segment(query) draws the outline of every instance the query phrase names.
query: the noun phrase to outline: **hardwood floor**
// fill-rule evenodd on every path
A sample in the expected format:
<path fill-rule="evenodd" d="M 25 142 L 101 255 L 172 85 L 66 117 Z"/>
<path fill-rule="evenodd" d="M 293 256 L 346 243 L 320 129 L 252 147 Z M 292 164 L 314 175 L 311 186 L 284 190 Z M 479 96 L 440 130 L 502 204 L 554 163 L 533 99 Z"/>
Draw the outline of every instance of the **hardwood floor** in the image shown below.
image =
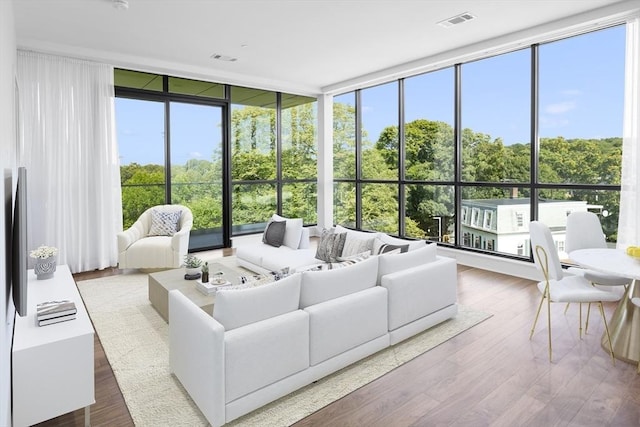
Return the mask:
<path fill-rule="evenodd" d="M 304 419 L 294 426 L 515 426 L 636 426 L 640 425 L 640 380 L 635 366 L 616 360 L 615 367 L 600 345 L 603 325 L 597 311 L 593 310 L 588 333 L 581 341 L 578 337 L 578 305 L 572 305 L 565 316 L 563 304 L 552 304 L 553 362 L 548 361 L 546 317 L 544 308 L 532 341 L 527 339 L 540 297 L 534 282 L 477 269 L 458 266 L 459 285 L 458 296 L 460 304 L 494 314 L 491 318 Z M 96 402 L 92 408 L 92 426 L 133 426 L 132 421 L 100 344 L 96 338 Z M 79 410 L 41 424 L 45 426 L 83 426 L 83 411 Z M 76 275 L 76 280 L 118 273 L 113 271 Z M 616 304 L 608 304 L 605 308 L 609 318 Z"/>

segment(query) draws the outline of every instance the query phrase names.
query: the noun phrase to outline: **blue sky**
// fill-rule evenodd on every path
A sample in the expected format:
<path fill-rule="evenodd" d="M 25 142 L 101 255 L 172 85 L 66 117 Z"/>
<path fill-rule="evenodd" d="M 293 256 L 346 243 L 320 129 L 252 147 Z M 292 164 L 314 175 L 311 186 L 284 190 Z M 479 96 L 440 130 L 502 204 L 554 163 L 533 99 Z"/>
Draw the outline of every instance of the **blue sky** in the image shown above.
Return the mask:
<path fill-rule="evenodd" d="M 624 80 L 625 26 L 619 26 L 539 46 L 540 79 L 539 116 L 539 135 L 543 137 L 588 138 L 621 137 L 622 131 Z M 530 49 L 523 50 L 464 64 L 462 68 L 462 126 L 501 139 L 505 144 L 528 143 L 530 139 Z M 163 105 L 159 103 L 118 98 L 116 102 L 118 137 L 122 165 L 134 162 L 164 164 L 164 147 Z M 180 164 L 191 158 L 209 158 L 221 141 L 220 110 L 216 108 L 172 103 L 172 163 Z M 438 71 L 405 79 L 405 117 L 407 122 L 420 118 L 444 121 L 453 125 L 453 67 Z M 372 141 L 376 140 L 384 127 L 398 123 L 397 82 L 362 90 L 363 110 L 363 125 Z"/>

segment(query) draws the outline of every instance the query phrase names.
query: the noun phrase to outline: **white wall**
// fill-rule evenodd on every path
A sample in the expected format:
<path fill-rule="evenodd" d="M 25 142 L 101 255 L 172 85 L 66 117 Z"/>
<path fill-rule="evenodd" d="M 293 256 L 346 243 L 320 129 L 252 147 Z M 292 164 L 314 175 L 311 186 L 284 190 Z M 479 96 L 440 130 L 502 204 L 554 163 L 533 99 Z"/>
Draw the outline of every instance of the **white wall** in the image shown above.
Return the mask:
<path fill-rule="evenodd" d="M 16 57 L 16 42 L 13 12 L 13 2 L 2 0 L 0 4 L 0 172 L 3 178 L 8 174 L 14 174 L 16 168 L 15 153 L 15 110 L 14 106 Z M 0 426 L 11 426 L 10 406 L 11 398 L 10 365 L 11 346 L 13 331 L 13 324 L 15 309 L 10 301 L 6 281 L 6 262 L 5 203 L 0 211 L 0 240 L 4 243 L 0 245 L 0 279 L 4 284 L 2 288 L 3 296 L 0 303 L 0 317 L 3 323 L 0 328 Z M 0 194 L 4 195 L 4 178 L 0 190 Z"/>

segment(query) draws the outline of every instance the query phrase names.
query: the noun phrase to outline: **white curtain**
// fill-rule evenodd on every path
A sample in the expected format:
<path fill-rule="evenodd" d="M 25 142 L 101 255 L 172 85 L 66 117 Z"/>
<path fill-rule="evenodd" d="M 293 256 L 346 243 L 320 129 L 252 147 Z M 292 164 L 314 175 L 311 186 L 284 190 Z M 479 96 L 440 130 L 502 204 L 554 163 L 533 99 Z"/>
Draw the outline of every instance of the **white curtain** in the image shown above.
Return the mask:
<path fill-rule="evenodd" d="M 640 245 L 640 174 L 637 170 L 640 166 L 640 61 L 640 18 L 636 18 L 627 22 L 626 55 L 624 123 L 623 128 L 623 151 L 618 238 L 617 246 L 622 249 L 632 245 Z"/>
<path fill-rule="evenodd" d="M 19 163 L 27 167 L 28 207 L 28 241 L 30 249 L 43 244 L 59 248 L 58 264 L 67 264 L 73 273 L 104 268 L 117 265 L 116 233 L 122 229 L 122 214 L 119 163 L 115 129 L 113 74 L 113 66 L 27 51 L 18 51 L 18 83 L 20 90 L 22 146 L 19 153 Z"/>

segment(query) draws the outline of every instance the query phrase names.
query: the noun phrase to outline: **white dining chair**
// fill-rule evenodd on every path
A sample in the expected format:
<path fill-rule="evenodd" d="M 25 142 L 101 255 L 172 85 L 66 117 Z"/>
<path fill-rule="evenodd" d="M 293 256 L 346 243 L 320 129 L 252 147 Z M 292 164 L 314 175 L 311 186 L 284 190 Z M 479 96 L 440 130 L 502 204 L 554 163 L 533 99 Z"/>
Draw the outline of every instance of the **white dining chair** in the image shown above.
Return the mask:
<path fill-rule="evenodd" d="M 529 338 L 532 339 L 542 306 L 545 300 L 547 301 L 548 342 L 549 352 L 549 360 L 552 361 L 551 318 L 551 302 L 572 303 L 579 303 L 579 335 L 582 339 L 582 312 L 581 307 L 582 303 L 598 303 L 604 324 L 612 360 L 615 365 L 615 361 L 607 323 L 602 301 L 618 301 L 621 297 L 615 293 L 603 290 L 592 285 L 590 281 L 581 276 L 564 274 L 557 250 L 550 231 L 546 225 L 538 221 L 531 221 L 530 226 L 530 240 L 536 267 L 542 274 L 544 279 L 537 284 L 538 289 L 542 295 Z"/>
<path fill-rule="evenodd" d="M 599 218 L 595 213 L 586 211 L 577 211 L 568 215 L 567 220 L 565 240 L 565 251 L 570 254 L 573 251 L 582 249 L 601 248 L 607 248 L 605 236 Z M 581 275 L 595 286 L 599 286 L 604 290 L 615 292 L 622 296 L 627 286 L 631 283 L 631 279 L 623 277 L 600 272 L 594 270 L 571 267 L 567 270 L 570 274 Z M 585 334 L 588 330 L 590 311 L 590 306 L 589 304 L 585 326 Z"/>

